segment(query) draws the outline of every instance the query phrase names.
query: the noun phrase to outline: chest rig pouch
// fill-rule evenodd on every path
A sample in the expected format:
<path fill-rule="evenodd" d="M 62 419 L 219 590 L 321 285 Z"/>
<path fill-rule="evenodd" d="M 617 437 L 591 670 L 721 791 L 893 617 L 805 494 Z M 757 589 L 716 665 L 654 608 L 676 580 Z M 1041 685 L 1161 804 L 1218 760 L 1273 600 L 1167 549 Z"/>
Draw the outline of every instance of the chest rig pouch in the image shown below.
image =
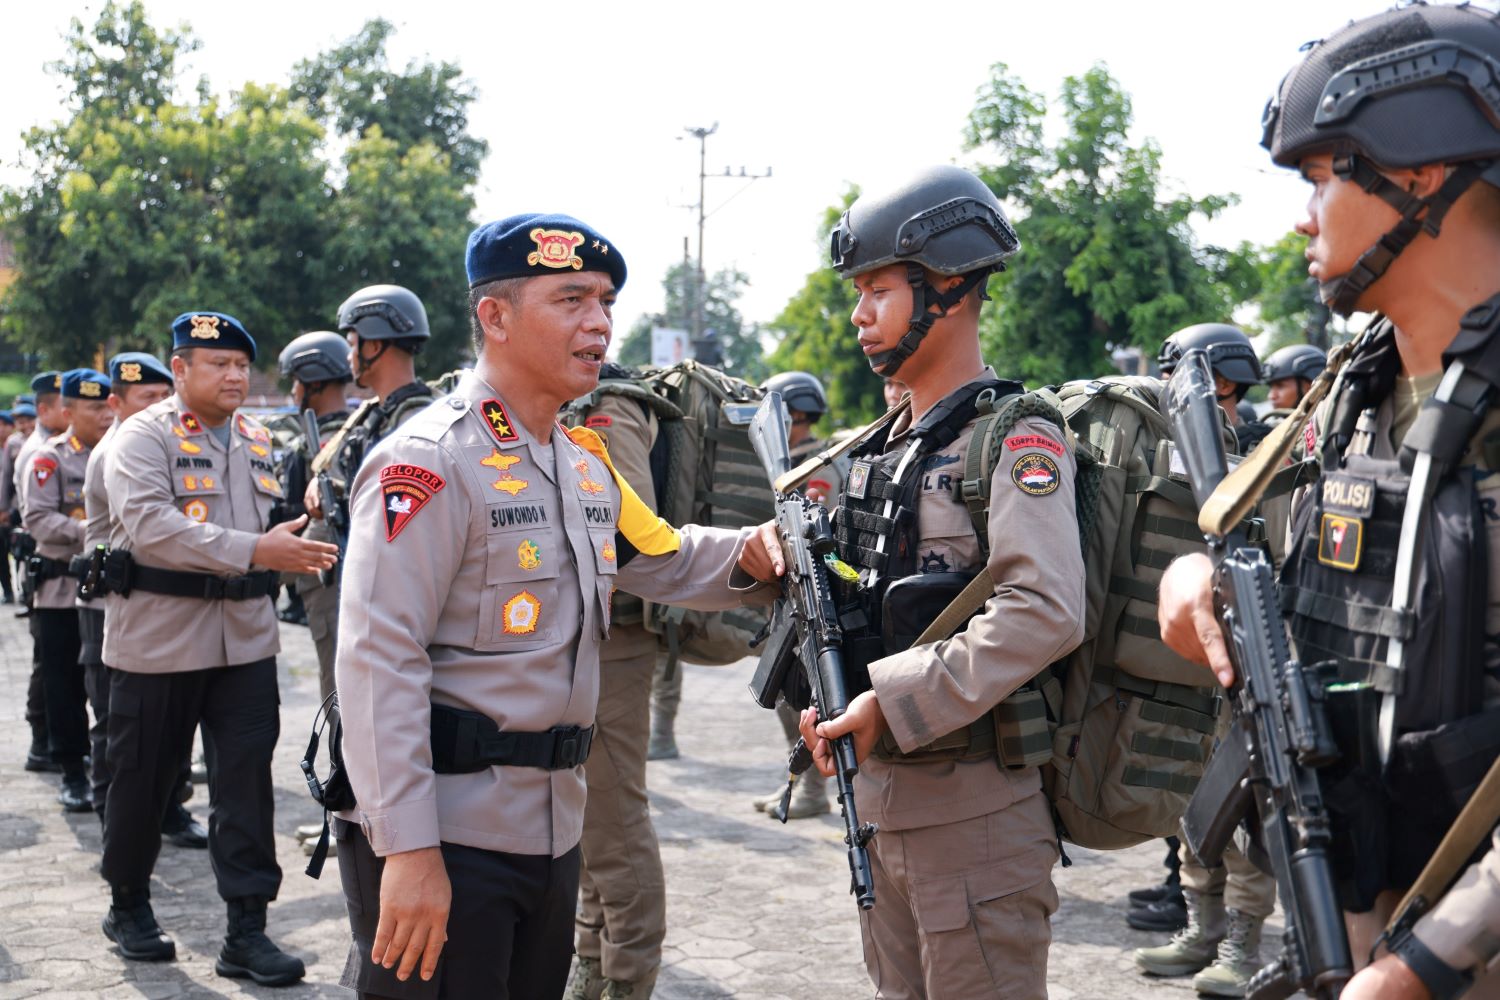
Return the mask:
<path fill-rule="evenodd" d="M 1488 546 L 1473 467 L 1464 458 L 1500 384 L 1500 312 L 1493 301 L 1469 313 L 1446 357 L 1443 384 L 1421 409 L 1394 459 L 1370 456 L 1378 403 L 1392 390 L 1399 365 L 1392 329 L 1385 329 L 1350 363 L 1323 442 L 1323 475 L 1293 521 L 1293 540 L 1281 573 L 1281 601 L 1302 662 L 1321 674 L 1342 759 L 1330 769 L 1327 796 L 1339 849 L 1333 852 L 1343 905 L 1357 913 L 1369 909 L 1380 891 L 1411 884 L 1500 749 L 1500 713 L 1482 713 L 1487 644 Z"/>
<path fill-rule="evenodd" d="M 1008 380 L 984 380 L 968 384 L 930 411 L 911 431 L 907 448 L 885 454 L 888 438 L 882 434 L 855 453 L 844 497 L 833 521 L 841 558 L 860 570 L 861 587 L 843 585 L 841 615 L 845 629 L 845 655 L 853 691 L 869 689 L 868 665 L 878 658 L 904 651 L 973 578 L 967 573 L 917 574 L 915 557 L 920 543 L 917 506 L 925 459 L 949 445 L 980 412 L 1024 391 L 1022 383 Z M 1046 710 L 1040 692 L 1025 687 L 970 725 L 947 734 L 911 753 L 903 753 L 888 734 L 873 749 L 874 756 L 891 763 L 981 759 L 998 756 L 1003 766 L 1022 767 L 1037 764 L 1051 754 L 1046 734 Z M 981 548 L 987 551 L 987 538 L 981 537 Z"/>

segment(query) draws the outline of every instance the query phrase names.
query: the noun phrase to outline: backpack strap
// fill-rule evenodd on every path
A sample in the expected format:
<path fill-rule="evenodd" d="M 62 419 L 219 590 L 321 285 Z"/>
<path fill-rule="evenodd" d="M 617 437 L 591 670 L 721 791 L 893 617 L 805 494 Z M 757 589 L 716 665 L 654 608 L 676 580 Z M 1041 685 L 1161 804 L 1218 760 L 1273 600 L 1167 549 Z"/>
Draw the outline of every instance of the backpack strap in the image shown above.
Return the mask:
<path fill-rule="evenodd" d="M 1058 397 L 1049 390 L 1043 389 L 1010 396 L 996 403 L 993 397 L 979 400 L 980 416 L 971 437 L 959 494 L 968 509 L 982 554 L 987 558 L 989 553 L 988 522 L 992 477 L 1002 451 L 1004 439 L 1020 420 L 1038 415 L 1057 425 L 1063 436 L 1064 443 L 1072 445 L 1073 437 L 1060 408 Z"/>

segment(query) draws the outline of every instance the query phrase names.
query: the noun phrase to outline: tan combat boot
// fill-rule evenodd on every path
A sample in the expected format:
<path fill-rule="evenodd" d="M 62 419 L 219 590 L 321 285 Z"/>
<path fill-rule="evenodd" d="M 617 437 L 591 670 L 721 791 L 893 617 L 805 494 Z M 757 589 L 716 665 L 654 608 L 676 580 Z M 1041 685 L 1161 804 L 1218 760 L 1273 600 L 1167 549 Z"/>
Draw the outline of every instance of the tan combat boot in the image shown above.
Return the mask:
<path fill-rule="evenodd" d="M 651 997 L 658 972 L 654 970 L 640 980 L 633 982 L 605 979 L 600 1000 L 647 1000 Z"/>
<path fill-rule="evenodd" d="M 599 1000 L 605 984 L 599 959 L 578 956 L 570 979 L 563 995 L 563 1000 Z"/>
<path fill-rule="evenodd" d="M 1251 977 L 1261 966 L 1259 951 L 1264 918 L 1253 917 L 1235 909 L 1227 909 L 1228 927 L 1226 935 L 1219 944 L 1215 962 L 1194 977 L 1192 985 L 1199 994 L 1215 997 L 1245 997 Z"/>
<path fill-rule="evenodd" d="M 1222 895 L 1208 896 L 1185 888 L 1184 893 L 1188 924 L 1164 946 L 1137 949 L 1134 953 L 1135 964 L 1141 972 L 1164 977 L 1178 977 L 1197 973 L 1215 960 L 1219 943 L 1226 936 L 1226 913 Z"/>

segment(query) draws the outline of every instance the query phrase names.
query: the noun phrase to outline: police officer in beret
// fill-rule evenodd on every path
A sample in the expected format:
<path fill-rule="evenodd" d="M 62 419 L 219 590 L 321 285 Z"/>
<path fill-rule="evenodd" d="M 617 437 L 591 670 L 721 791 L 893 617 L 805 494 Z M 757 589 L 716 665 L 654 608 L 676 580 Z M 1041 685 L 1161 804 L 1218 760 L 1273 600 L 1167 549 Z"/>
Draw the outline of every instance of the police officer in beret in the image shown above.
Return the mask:
<path fill-rule="evenodd" d="M 0 604 L 10 604 L 14 602 L 14 595 L 9 557 L 11 527 L 6 514 L 10 508 L 4 483 L 9 480 L 10 459 L 6 444 L 14 435 L 16 427 L 11 410 L 0 410 Z"/>
<path fill-rule="evenodd" d="M 1279 577 L 1288 629 L 1301 661 L 1331 668 L 1339 682 L 1323 693 L 1342 759 L 1322 773 L 1333 841 L 1330 855 L 1355 963 L 1375 962 L 1349 982 L 1344 997 L 1500 996 L 1500 859 L 1495 846 L 1413 928 L 1372 947 L 1399 900 L 1445 837 L 1459 809 L 1500 751 L 1500 573 L 1500 468 L 1491 445 L 1500 429 L 1494 357 L 1500 330 L 1500 29 L 1493 12 L 1463 4 L 1402 6 L 1350 23 L 1310 46 L 1281 83 L 1263 115 L 1263 142 L 1275 163 L 1297 171 L 1311 185 L 1305 215 L 1297 225 L 1322 299 L 1336 314 L 1374 313 L 1303 436 L 1319 479 L 1293 502 L 1291 543 Z M 1213 569 L 1206 554 L 1178 558 L 1163 576 L 1158 609 L 1163 639 L 1180 654 L 1210 664 L 1227 687 L 1234 675 L 1213 607 Z"/>
<path fill-rule="evenodd" d="M 595 389 L 609 342 L 612 306 L 627 271 L 615 244 L 583 222 L 565 215 L 519 215 L 481 226 L 471 234 L 466 261 L 478 363 L 449 396 L 412 419 L 370 453 L 353 485 L 351 537 L 344 571 L 337 672 L 344 731 L 343 753 L 358 805 L 338 822 L 339 858 L 355 941 L 344 982 L 364 997 L 556 997 L 562 992 L 572 951 L 585 785 L 581 765 L 588 758 L 598 689 L 600 644 L 608 637 L 610 594 L 615 585 L 648 599 L 709 610 L 735 606 L 778 570 L 780 551 L 765 532 L 674 528 L 656 518 L 612 468 L 600 438 L 587 428 L 564 433 L 555 422 L 560 406 Z"/>
<path fill-rule="evenodd" d="M 173 392 L 171 372 L 156 356 L 141 352 L 122 352 L 109 360 L 110 393 L 107 398 L 115 420 L 89 455 L 85 473 L 84 490 L 85 519 L 83 552 L 76 562 L 80 584 L 77 604 L 81 645 L 80 657 L 95 723 L 90 728 L 92 798 L 102 823 L 105 814 L 110 778 L 107 744 L 110 693 L 109 672 L 103 661 L 105 602 L 97 587 L 97 575 L 102 569 L 102 549 L 107 549 L 109 538 L 109 511 L 104 479 L 109 447 L 121 423 L 147 407 L 168 398 Z M 207 832 L 182 804 L 192 792 L 188 761 L 182 760 L 177 794 L 170 797 L 161 819 L 162 836 L 176 846 L 194 849 L 207 848 Z"/>
<path fill-rule="evenodd" d="M 159 822 L 201 722 L 211 802 L 209 850 L 220 895 L 228 904 L 228 934 L 215 966 L 218 973 L 276 987 L 300 980 L 304 963 L 280 950 L 265 934 L 267 905 L 279 889 L 281 873 L 274 857 L 271 758 L 279 734 L 278 631 L 271 595 L 279 572 L 311 573 L 335 564 L 336 547 L 296 536 L 306 518 L 271 526 L 270 514 L 282 494 L 272 462 L 270 433 L 238 409 L 244 399 L 256 344 L 238 320 L 219 311 L 185 312 L 174 321 L 171 366 L 177 393 L 127 419 L 112 440 L 104 475 L 109 511 L 109 552 L 102 584 L 107 596 L 103 660 L 111 669 L 108 743 L 111 782 L 105 815 L 103 872 L 113 898 L 103 929 L 127 959 L 172 960 L 176 945 L 160 930 L 149 902 L 149 881 L 160 847 Z"/>
<path fill-rule="evenodd" d="M 68 370 L 61 378 L 61 410 L 69 420 L 66 429 L 37 448 L 30 460 L 31 471 L 24 479 L 24 527 L 36 542 L 37 552 L 27 563 L 32 579 L 35 632 L 43 677 L 50 758 L 62 770 L 62 787 L 58 800 L 67 812 L 85 812 L 93 808 L 84 758 L 89 752 L 86 694 L 80 652 L 79 620 L 75 609 L 76 580 L 71 560 L 82 552 L 84 528 L 83 491 L 86 465 L 91 451 L 112 424 L 113 414 L 107 401 L 110 390 L 108 375 L 89 369 Z"/>

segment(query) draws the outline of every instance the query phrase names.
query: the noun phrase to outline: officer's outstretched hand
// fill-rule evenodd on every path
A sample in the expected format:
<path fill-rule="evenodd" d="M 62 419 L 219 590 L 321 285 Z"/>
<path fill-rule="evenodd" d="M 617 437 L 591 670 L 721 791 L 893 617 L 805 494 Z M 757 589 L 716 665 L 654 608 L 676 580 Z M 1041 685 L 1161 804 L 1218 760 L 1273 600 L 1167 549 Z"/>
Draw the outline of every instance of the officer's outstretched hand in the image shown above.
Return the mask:
<path fill-rule="evenodd" d="M 316 477 L 309 482 L 303 498 L 304 506 L 310 517 L 321 520 L 324 516 L 321 506 L 321 495 Z"/>
<path fill-rule="evenodd" d="M 439 957 L 447 939 L 446 925 L 451 905 L 451 886 L 439 847 L 430 847 L 386 856 L 380 887 L 379 918 L 370 959 L 388 970 L 395 967 L 397 980 L 405 982 L 420 963 L 419 975 L 423 981 L 430 981 L 435 973 Z"/>
<path fill-rule="evenodd" d="M 1168 568 L 1161 579 L 1158 598 L 1158 621 L 1163 641 L 1172 650 L 1188 660 L 1209 666 L 1226 689 L 1233 684 L 1234 674 L 1223 635 L 1213 607 L 1213 565 L 1206 554 L 1197 553 L 1177 558 Z"/>
<path fill-rule="evenodd" d="M 884 714 L 874 691 L 864 691 L 854 698 L 843 715 L 830 721 L 819 723 L 816 709 L 810 708 L 803 711 L 799 720 L 799 728 L 804 741 L 812 750 L 814 764 L 825 777 L 835 774 L 836 765 L 830 741 L 849 733 L 853 738 L 856 762 L 862 762 L 888 728 Z"/>
<path fill-rule="evenodd" d="M 308 524 L 308 517 L 303 515 L 294 520 L 278 524 L 259 537 L 252 556 L 253 564 L 272 570 L 302 574 L 310 574 L 333 568 L 338 556 L 338 547 L 334 544 L 305 539 L 295 534 Z"/>
<path fill-rule="evenodd" d="M 762 523 L 747 541 L 741 552 L 738 564 L 743 571 L 761 583 L 775 583 L 785 572 L 784 557 L 775 521 Z"/>

